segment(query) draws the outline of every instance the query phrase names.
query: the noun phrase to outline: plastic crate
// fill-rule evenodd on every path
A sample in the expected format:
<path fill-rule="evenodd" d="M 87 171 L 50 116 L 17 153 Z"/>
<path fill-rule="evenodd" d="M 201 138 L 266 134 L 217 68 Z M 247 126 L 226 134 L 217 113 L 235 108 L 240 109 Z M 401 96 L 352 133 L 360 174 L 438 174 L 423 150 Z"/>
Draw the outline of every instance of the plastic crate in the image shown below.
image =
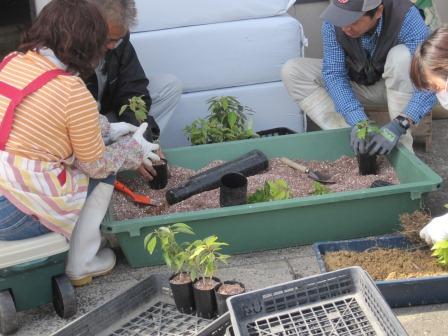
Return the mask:
<path fill-rule="evenodd" d="M 119 295 L 69 324 L 51 336 L 122 336 L 152 335 L 163 336 L 192 336 L 198 334 L 202 336 L 224 336 L 226 328 L 231 324 L 228 314 L 214 321 L 198 317 L 194 315 L 181 314 L 176 308 L 169 288 L 168 275 L 160 274 L 154 274 Z"/>
<path fill-rule="evenodd" d="M 255 132 L 261 137 L 279 136 L 286 135 L 297 134 L 297 132 L 285 127 L 278 127 L 280 128 L 276 128 Z"/>
<path fill-rule="evenodd" d="M 440 188 L 442 180 L 434 171 L 402 146 L 400 145 L 387 158 L 398 174 L 400 185 L 335 193 L 319 196 L 310 196 L 285 200 L 212 209 L 184 212 L 119 221 L 114 218 L 113 211 L 108 212 L 101 229 L 116 236 L 129 264 L 133 267 L 151 266 L 164 263 L 160 251 L 156 251 L 151 259 L 143 246 L 144 237 L 158 227 L 180 222 L 188 223 L 199 238 L 215 234 L 228 243 L 223 252 L 227 254 L 243 253 L 310 244 L 320 241 L 339 240 L 371 236 L 394 232 L 399 228 L 399 214 L 413 211 L 421 207 L 423 194 Z M 353 156 L 353 151 L 349 143 L 350 129 L 334 130 L 270 137 L 216 144 L 194 146 L 166 150 L 164 153 L 170 164 L 197 170 L 216 160 L 231 160 L 254 149 L 259 149 L 270 158 L 285 156 L 292 159 L 313 160 L 337 160 L 343 155 Z M 187 241 L 191 238 L 187 235 L 179 235 L 180 242 Z"/>
<path fill-rule="evenodd" d="M 448 275 L 437 276 L 396 280 L 384 280 L 375 282 L 388 304 L 393 308 L 433 304 L 448 303 Z M 321 272 L 327 272 L 324 260 L 324 255 L 328 252 L 332 252 L 344 250 L 361 252 L 373 248 L 394 248 L 405 249 L 412 248 L 412 244 L 407 239 L 401 235 L 390 235 L 384 236 L 342 241 L 322 242 L 313 244 L 313 248 Z"/>
<path fill-rule="evenodd" d="M 228 304 L 234 333 L 238 336 L 289 335 L 305 336 L 312 335 L 344 335 L 363 336 L 368 335 L 401 336 L 407 333 L 384 300 L 375 284 L 368 274 L 359 267 L 353 267 L 301 279 L 228 298 Z"/>

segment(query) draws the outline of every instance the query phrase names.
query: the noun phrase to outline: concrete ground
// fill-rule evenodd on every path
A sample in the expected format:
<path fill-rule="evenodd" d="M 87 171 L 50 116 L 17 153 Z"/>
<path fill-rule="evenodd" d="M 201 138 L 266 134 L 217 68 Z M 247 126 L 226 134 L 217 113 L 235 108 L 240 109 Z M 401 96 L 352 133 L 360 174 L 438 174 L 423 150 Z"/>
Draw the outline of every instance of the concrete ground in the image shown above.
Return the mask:
<path fill-rule="evenodd" d="M 218 276 L 223 279 L 237 279 L 245 283 L 247 288 L 251 290 L 319 273 L 316 261 L 310 246 L 297 247 L 264 252 L 240 255 L 232 257 L 228 265 L 219 271 Z M 119 293 L 128 289 L 142 279 L 153 273 L 167 271 L 166 267 L 152 267 L 133 269 L 127 265 L 122 255 L 119 255 L 118 265 L 112 274 L 94 280 L 92 284 L 76 290 L 78 307 L 78 313 L 72 320 L 90 311 L 94 308 L 106 302 Z M 410 335 L 420 336 L 425 335 L 439 336 L 448 335 L 448 304 L 396 309 L 394 312 Z M 17 335 L 25 336 L 34 335 L 50 335 L 69 322 L 58 317 L 50 304 L 42 307 L 18 314 L 21 327 Z M 446 180 L 448 176 L 448 131 L 448 120 L 436 120 L 433 127 L 433 150 L 429 153 L 423 153 L 421 149 L 416 149 L 416 154 Z M 441 190 L 431 194 L 426 199 L 426 203 L 435 216 L 444 213 L 443 204 L 448 203 L 448 187 L 444 186 Z"/>

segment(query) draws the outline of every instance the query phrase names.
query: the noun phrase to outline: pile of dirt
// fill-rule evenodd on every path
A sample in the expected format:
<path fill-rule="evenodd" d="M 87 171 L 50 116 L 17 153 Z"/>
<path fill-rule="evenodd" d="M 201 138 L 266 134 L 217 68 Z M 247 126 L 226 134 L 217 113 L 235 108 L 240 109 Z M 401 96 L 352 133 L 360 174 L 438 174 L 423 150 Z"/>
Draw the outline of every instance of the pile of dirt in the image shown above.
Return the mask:
<path fill-rule="evenodd" d="M 132 190 L 140 194 L 148 195 L 163 205 L 159 207 L 151 207 L 134 204 L 126 195 L 115 191 L 112 200 L 116 220 L 122 220 L 206 209 L 219 208 L 219 188 L 195 195 L 179 203 L 169 206 L 164 198 L 167 190 L 184 184 L 189 178 L 197 173 L 216 166 L 222 163 L 222 161 L 215 161 L 199 171 L 178 167 L 170 167 L 170 176 L 167 187 L 161 190 L 152 190 L 141 177 L 130 179 L 120 179 Z M 376 180 L 383 180 L 395 184 L 400 183 L 392 166 L 384 157 L 379 157 L 379 171 L 378 175 L 359 176 L 358 171 L 358 166 L 356 158 L 344 156 L 335 161 L 308 161 L 296 160 L 296 162 L 306 165 L 311 170 L 319 171 L 330 176 L 337 183 L 326 186 L 332 192 L 351 191 L 368 188 Z M 308 177 L 306 173 L 302 173 L 289 167 L 279 159 L 271 159 L 269 165 L 269 169 L 265 172 L 248 178 L 248 195 L 263 187 L 265 181 L 271 180 L 284 179 L 292 189 L 293 197 L 299 197 L 310 196 L 314 190 L 313 180 Z"/>
<path fill-rule="evenodd" d="M 371 275 L 374 280 L 387 280 L 416 278 L 428 276 L 444 275 L 448 274 L 448 270 L 437 264 L 436 258 L 431 256 L 431 252 L 429 248 L 425 248 L 408 250 L 398 249 L 379 249 L 377 248 L 363 252 L 342 251 L 326 253 L 324 257 L 327 270 L 331 271 L 347 267 L 355 266 L 360 266 Z"/>
<path fill-rule="evenodd" d="M 422 240 L 419 235 L 419 233 L 424 226 L 429 223 L 431 219 L 431 215 L 426 211 L 420 210 L 416 210 L 412 214 L 406 213 L 400 215 L 401 228 L 401 232 L 410 242 L 418 245 L 422 244 Z"/>

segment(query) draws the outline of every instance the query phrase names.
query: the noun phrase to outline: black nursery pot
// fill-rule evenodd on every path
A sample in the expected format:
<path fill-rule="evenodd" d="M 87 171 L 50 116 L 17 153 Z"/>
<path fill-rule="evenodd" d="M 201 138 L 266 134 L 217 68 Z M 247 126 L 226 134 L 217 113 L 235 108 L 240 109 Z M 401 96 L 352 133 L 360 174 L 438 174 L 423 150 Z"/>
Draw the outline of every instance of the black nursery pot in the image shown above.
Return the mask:
<path fill-rule="evenodd" d="M 372 174 L 376 175 L 378 171 L 377 156 L 377 155 L 362 154 L 358 154 L 357 157 L 358 164 L 359 170 L 360 175 L 372 175 Z"/>
<path fill-rule="evenodd" d="M 195 311 L 195 307 L 192 280 L 184 284 L 175 284 L 170 281 L 179 274 L 174 274 L 169 278 L 170 287 L 172 291 L 175 304 L 180 313 L 191 314 Z"/>
<path fill-rule="evenodd" d="M 220 206 L 223 207 L 239 205 L 246 204 L 247 200 L 247 178 L 243 174 L 239 173 L 229 173 L 224 175 L 221 179 L 220 196 Z"/>
<path fill-rule="evenodd" d="M 168 180 L 168 169 L 167 160 L 162 158 L 159 162 L 153 164 L 153 168 L 157 171 L 157 176 L 151 181 L 149 183 L 150 188 L 153 189 L 157 190 L 165 188 L 167 184 Z"/>
<path fill-rule="evenodd" d="M 193 291 L 196 310 L 197 315 L 204 318 L 211 319 L 216 316 L 217 309 L 215 292 L 215 288 L 219 285 L 220 281 L 218 278 L 212 277 L 217 283 L 215 287 L 209 290 L 203 290 L 197 289 L 194 285 L 197 282 L 203 279 L 198 279 L 193 283 Z"/>
<path fill-rule="evenodd" d="M 219 285 L 215 288 L 215 292 L 217 305 L 217 310 L 218 316 L 220 316 L 224 314 L 224 313 L 228 311 L 227 303 L 226 302 L 227 298 L 228 298 L 237 294 L 228 294 L 230 295 L 220 294 L 218 291 L 220 287 L 224 284 L 230 284 L 235 285 L 233 284 L 238 284 L 243 288 L 243 292 L 239 293 L 238 294 L 240 294 L 245 292 L 245 286 L 241 282 L 233 281 L 223 281 L 225 282 Z"/>

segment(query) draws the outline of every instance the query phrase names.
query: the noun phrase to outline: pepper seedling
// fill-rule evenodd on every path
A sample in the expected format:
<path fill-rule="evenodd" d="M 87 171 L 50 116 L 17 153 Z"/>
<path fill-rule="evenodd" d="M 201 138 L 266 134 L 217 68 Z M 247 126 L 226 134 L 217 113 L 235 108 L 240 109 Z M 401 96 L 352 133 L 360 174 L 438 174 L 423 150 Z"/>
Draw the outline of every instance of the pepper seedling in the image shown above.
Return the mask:
<path fill-rule="evenodd" d="M 138 122 L 141 124 L 147 120 L 147 117 L 148 111 L 146 103 L 143 99 L 143 96 L 135 96 L 129 99 L 129 104 L 126 104 L 121 107 L 118 114 L 120 116 L 129 108 L 134 114 Z"/>
<path fill-rule="evenodd" d="M 280 179 L 273 181 L 266 181 L 262 189 L 257 189 L 253 194 L 248 197 L 247 203 L 251 204 L 254 203 L 271 201 L 288 199 L 292 197 L 292 190 L 284 179 Z"/>
<path fill-rule="evenodd" d="M 433 256 L 437 257 L 437 261 L 440 265 L 444 266 L 448 266 L 448 240 L 443 240 L 445 241 L 436 242 L 431 249 L 433 251 L 432 256 Z"/>

